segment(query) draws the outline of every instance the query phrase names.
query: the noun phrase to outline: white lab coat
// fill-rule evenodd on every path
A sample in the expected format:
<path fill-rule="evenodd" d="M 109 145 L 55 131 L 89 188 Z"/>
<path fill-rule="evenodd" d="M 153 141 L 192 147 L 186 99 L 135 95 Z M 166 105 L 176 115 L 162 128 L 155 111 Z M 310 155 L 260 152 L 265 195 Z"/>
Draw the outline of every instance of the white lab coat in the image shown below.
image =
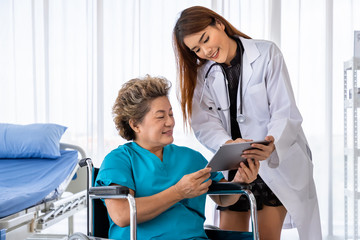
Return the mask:
<path fill-rule="evenodd" d="M 272 135 L 275 139 L 275 145 L 276 149 L 269 158 L 261 162 L 259 173 L 262 178 L 283 204 L 289 213 L 283 227 L 292 227 L 296 226 L 301 240 L 318 240 L 322 238 L 318 204 L 315 186 L 313 178 L 313 165 L 307 141 L 301 126 L 302 118 L 296 105 L 287 69 L 282 54 L 275 44 L 267 41 L 240 38 L 244 47 L 243 62 L 242 96 L 243 102 L 243 113 L 247 120 L 239 125 L 243 139 L 263 140 L 268 135 Z M 223 111 L 215 110 L 220 106 L 224 109 L 229 106 L 225 81 L 219 66 L 213 67 L 206 82 L 204 81 L 206 71 L 213 62 L 209 61 L 198 71 L 198 77 L 193 100 L 193 112 L 191 118 L 191 125 L 198 140 L 210 150 L 214 152 L 231 137 L 229 110 Z M 240 106 L 239 89 L 237 98 L 238 116 L 240 113 Z"/>

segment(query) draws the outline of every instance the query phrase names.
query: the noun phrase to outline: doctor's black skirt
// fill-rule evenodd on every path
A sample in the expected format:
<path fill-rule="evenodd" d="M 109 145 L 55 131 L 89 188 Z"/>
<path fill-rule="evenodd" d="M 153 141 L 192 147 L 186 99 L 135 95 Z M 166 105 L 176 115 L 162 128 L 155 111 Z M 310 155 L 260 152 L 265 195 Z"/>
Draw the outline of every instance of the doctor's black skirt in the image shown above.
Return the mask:
<path fill-rule="evenodd" d="M 255 197 L 257 206 L 257 210 L 261 210 L 262 209 L 264 205 L 269 206 L 275 207 L 284 205 L 281 202 L 266 184 L 260 176 L 261 175 L 257 175 L 257 179 L 253 182 L 252 190 L 251 190 Z M 250 208 L 250 204 L 248 199 L 245 195 L 241 195 L 238 201 L 233 205 L 227 207 L 223 207 L 219 206 L 216 208 L 221 211 L 228 210 L 240 212 L 245 212 L 249 210 Z M 237 170 L 231 170 L 229 172 L 228 179 L 230 182 L 234 178 Z"/>

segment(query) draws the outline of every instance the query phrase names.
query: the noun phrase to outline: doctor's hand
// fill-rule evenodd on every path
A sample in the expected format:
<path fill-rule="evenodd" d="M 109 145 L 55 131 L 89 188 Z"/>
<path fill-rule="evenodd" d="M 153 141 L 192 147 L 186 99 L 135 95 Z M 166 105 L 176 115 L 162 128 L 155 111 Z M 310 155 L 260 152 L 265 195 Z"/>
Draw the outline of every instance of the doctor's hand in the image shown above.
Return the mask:
<path fill-rule="evenodd" d="M 242 157 L 247 158 L 255 159 L 260 161 L 265 160 L 268 158 L 275 149 L 274 140 L 275 140 L 273 136 L 270 135 L 265 137 L 265 140 L 271 142 L 267 145 L 259 144 L 252 144 L 253 149 L 244 151 Z"/>
<path fill-rule="evenodd" d="M 211 168 L 208 167 L 200 170 L 196 172 L 189 174 L 183 176 L 174 186 L 176 192 L 180 197 L 182 199 L 187 198 L 191 198 L 199 196 L 207 192 L 210 185 L 211 185 L 212 181 L 210 178 L 210 174 Z"/>
<path fill-rule="evenodd" d="M 238 138 L 234 140 L 231 139 L 225 142 L 225 144 L 234 143 L 238 143 L 247 142 L 254 141 L 250 139 L 246 139 Z"/>
<path fill-rule="evenodd" d="M 237 172 L 232 182 L 249 183 L 253 182 L 257 177 L 258 171 L 259 171 L 260 163 L 258 160 L 247 159 L 248 166 L 248 168 L 244 162 L 241 162 Z"/>

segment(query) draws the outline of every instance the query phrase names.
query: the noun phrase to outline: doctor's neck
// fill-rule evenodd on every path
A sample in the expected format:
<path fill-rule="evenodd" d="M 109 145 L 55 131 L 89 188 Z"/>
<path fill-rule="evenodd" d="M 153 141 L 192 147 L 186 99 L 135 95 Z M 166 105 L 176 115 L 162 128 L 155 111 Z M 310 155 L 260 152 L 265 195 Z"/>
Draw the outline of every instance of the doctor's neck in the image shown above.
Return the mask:
<path fill-rule="evenodd" d="M 230 66 L 231 61 L 236 57 L 237 49 L 237 43 L 233 38 L 229 37 L 229 48 L 227 57 L 225 62 L 223 63 L 226 64 L 228 66 Z"/>

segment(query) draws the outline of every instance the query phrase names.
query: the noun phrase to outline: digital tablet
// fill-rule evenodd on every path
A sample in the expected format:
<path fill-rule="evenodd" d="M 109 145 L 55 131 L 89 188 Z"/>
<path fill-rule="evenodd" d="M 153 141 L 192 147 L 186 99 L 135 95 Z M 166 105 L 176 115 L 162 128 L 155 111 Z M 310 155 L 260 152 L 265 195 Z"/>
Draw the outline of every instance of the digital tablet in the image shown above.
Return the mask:
<path fill-rule="evenodd" d="M 254 148 L 250 145 L 254 143 L 260 144 L 267 145 L 271 142 L 267 141 L 251 141 L 253 142 L 234 143 L 226 144 L 222 145 L 212 158 L 207 165 L 207 167 L 211 167 L 212 168 L 212 172 L 236 169 L 239 167 L 240 162 L 246 161 L 246 159 L 242 157 L 241 156 L 245 150 L 252 149 Z"/>

